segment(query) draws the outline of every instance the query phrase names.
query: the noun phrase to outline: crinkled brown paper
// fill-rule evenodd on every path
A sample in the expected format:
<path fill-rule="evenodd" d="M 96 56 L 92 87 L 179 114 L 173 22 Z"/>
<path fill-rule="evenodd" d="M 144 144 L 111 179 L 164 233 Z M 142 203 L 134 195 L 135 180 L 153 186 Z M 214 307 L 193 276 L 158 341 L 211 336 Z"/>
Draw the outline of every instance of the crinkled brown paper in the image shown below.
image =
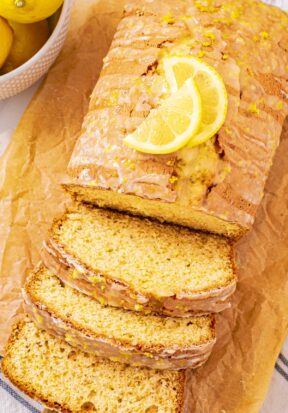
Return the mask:
<path fill-rule="evenodd" d="M 120 1 L 104 1 L 78 0 L 73 11 L 70 31 L 63 51 L 26 111 L 0 164 L 0 345 L 3 346 L 8 336 L 12 320 L 20 314 L 21 295 L 20 289 L 28 272 L 38 261 L 42 241 L 54 215 L 61 211 L 67 199 L 59 184 L 67 164 L 88 105 L 89 97 L 102 65 L 102 59 L 107 51 L 121 13 Z M 288 321 L 288 164 L 287 160 L 288 146 L 288 121 L 287 130 L 283 135 L 267 185 L 265 198 L 257 216 L 257 221 L 252 232 L 240 241 L 237 250 L 239 265 L 239 285 L 233 300 L 233 307 L 219 316 L 218 331 L 219 339 L 212 356 L 206 365 L 189 375 L 188 386 L 192 413 L 254 413 L 259 411 L 266 392 L 276 359 L 287 333 Z"/>

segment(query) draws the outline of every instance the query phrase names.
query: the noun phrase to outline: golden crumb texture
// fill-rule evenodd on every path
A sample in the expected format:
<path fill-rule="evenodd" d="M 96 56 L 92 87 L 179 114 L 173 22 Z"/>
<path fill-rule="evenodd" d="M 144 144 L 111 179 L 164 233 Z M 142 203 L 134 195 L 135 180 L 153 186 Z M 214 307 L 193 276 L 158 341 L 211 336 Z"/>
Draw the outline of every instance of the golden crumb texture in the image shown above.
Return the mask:
<path fill-rule="evenodd" d="M 134 312 L 108 306 L 103 306 L 92 298 L 64 284 L 55 276 L 50 273 L 45 267 L 41 266 L 27 278 L 24 290 L 25 309 L 38 327 L 46 330 L 75 346 L 99 356 L 108 358 L 114 361 L 160 369 L 173 369 L 173 370 L 198 367 L 206 361 L 215 343 L 215 319 L 213 315 L 198 317 L 176 318 L 153 315 L 145 315 L 140 312 Z"/>
<path fill-rule="evenodd" d="M 81 413 L 87 412 L 110 413 L 172 413 L 182 413 L 184 406 L 184 396 L 185 374 L 181 372 L 159 371 L 143 368 L 131 367 L 127 365 L 108 361 L 78 350 L 66 343 L 37 328 L 33 322 L 26 320 L 16 324 L 7 344 L 2 366 L 3 373 L 14 385 L 31 397 L 39 401 L 45 405 L 62 413 Z"/>
<path fill-rule="evenodd" d="M 46 243 L 43 258 L 45 265 L 71 285 L 97 298 L 104 304 L 114 305 L 137 311 L 155 311 L 162 314 L 180 316 L 221 311 L 229 306 L 229 300 L 235 289 L 236 283 L 236 273 L 234 259 L 234 246 L 230 240 L 216 235 L 210 235 L 174 225 L 167 225 L 148 219 L 135 217 L 124 213 L 76 204 L 59 218 L 55 220 Z"/>

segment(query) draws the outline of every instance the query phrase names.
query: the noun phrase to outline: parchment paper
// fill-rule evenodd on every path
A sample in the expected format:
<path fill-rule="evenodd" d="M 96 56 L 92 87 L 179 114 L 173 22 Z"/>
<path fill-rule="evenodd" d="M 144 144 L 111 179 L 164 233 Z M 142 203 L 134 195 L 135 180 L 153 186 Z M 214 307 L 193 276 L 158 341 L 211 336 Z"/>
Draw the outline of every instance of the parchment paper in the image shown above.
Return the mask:
<path fill-rule="evenodd" d="M 65 203 L 69 201 L 58 184 L 62 178 L 88 105 L 89 96 L 95 83 L 121 13 L 122 1 L 107 1 L 77 0 L 73 11 L 70 31 L 62 53 L 46 78 L 23 117 L 6 152 L 0 161 L 0 346 L 1 350 L 8 336 L 12 320 L 21 315 L 21 298 L 20 289 L 28 272 L 38 261 L 42 242 L 53 217 L 62 210 Z M 206 365 L 194 372 L 190 372 L 187 388 L 190 399 L 191 413 L 255 413 L 259 411 L 266 392 L 276 359 L 288 330 L 288 171 L 288 121 L 266 188 L 265 200 L 259 210 L 255 227 L 236 247 L 239 265 L 239 281 L 232 308 L 219 316 L 218 331 L 218 342 L 212 356 Z"/>

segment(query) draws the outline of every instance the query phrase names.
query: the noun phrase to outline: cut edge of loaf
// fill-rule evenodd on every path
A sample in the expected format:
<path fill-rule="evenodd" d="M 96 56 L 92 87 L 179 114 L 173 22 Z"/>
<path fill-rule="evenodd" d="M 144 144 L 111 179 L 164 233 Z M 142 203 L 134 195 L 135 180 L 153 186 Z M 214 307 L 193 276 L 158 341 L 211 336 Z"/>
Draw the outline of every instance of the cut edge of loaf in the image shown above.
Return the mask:
<path fill-rule="evenodd" d="M 4 358 L 2 359 L 1 366 L 2 372 L 7 379 L 17 388 L 31 398 L 41 403 L 46 407 L 50 409 L 55 410 L 61 413 L 78 413 L 86 411 L 94 411 L 92 408 L 92 410 L 80 407 L 81 410 L 68 407 L 68 403 L 60 403 L 50 397 L 49 398 L 39 389 L 35 389 L 32 384 L 28 381 L 21 380 L 15 373 L 15 369 L 13 368 L 14 348 L 21 336 L 27 341 L 27 348 L 30 344 L 30 339 L 28 342 L 28 334 L 25 338 L 25 328 L 30 324 L 34 326 L 33 328 L 38 331 L 40 335 L 43 334 L 43 344 L 46 339 L 55 341 L 56 344 L 61 342 L 61 346 L 71 346 L 52 336 L 48 333 L 42 331 L 36 328 L 35 324 L 26 315 L 26 318 L 14 324 L 9 338 L 4 350 Z M 180 371 L 176 372 L 170 372 L 178 375 L 174 377 L 174 387 L 176 387 L 177 391 L 173 408 L 173 413 L 186 413 L 187 396 L 186 391 L 186 375 L 184 371 Z M 95 357 L 96 362 L 101 363 L 101 359 L 94 356 L 91 357 Z M 155 374 L 161 374 L 160 371 L 155 370 Z M 80 353 L 84 354 L 81 350 L 75 350 Z M 69 361 L 67 358 L 67 362 L 69 365 Z"/>
<path fill-rule="evenodd" d="M 215 235 L 205 234 L 171 224 L 168 227 L 156 221 L 146 218 L 137 218 L 126 213 L 92 207 L 91 205 L 75 204 L 68 207 L 64 213 L 54 219 L 47 239 L 44 243 L 42 259 L 46 267 L 53 273 L 74 287 L 87 294 L 91 295 L 101 303 L 136 311 L 153 312 L 170 316 L 187 316 L 195 314 L 204 314 L 222 311 L 230 306 L 230 299 L 235 290 L 237 281 L 236 268 L 234 256 L 234 241 Z M 147 222 L 148 229 L 155 224 L 159 231 L 170 227 L 173 236 L 176 228 L 180 228 L 184 231 L 184 235 L 189 232 L 192 241 L 194 232 L 197 244 L 202 238 L 213 239 L 216 246 L 219 238 L 219 249 L 225 247 L 224 257 L 227 262 L 228 268 L 222 271 L 222 281 L 212 283 L 199 290 L 188 289 L 182 288 L 178 291 L 171 288 L 158 294 L 155 288 L 148 291 L 142 288 L 138 281 L 134 286 L 129 279 L 118 277 L 116 272 L 113 276 L 103 269 L 93 268 L 85 263 L 65 246 L 59 238 L 58 229 L 68 220 L 67 215 L 75 213 L 82 213 L 82 209 L 86 214 L 98 210 L 101 220 L 104 212 L 109 215 L 119 217 L 123 217 L 124 221 L 128 218 L 138 223 Z"/>
<path fill-rule="evenodd" d="M 124 212 L 128 212 L 134 215 L 157 219 L 159 221 L 184 226 L 190 228 L 220 235 L 236 240 L 242 237 L 249 231 L 250 227 L 245 227 L 235 222 L 229 221 L 200 209 L 193 207 L 186 208 L 180 206 L 176 203 L 171 203 L 150 199 L 142 198 L 136 195 L 120 193 L 109 189 L 82 185 L 67 181 L 62 183 L 63 189 L 77 202 L 82 202 L 94 205 L 103 208 L 108 208 Z"/>
<path fill-rule="evenodd" d="M 89 268 L 65 250 L 65 248 L 52 238 L 43 243 L 42 258 L 45 266 L 65 283 L 85 294 L 90 295 L 103 305 L 109 305 L 123 308 L 127 310 L 140 311 L 146 314 L 153 312 L 159 314 L 176 317 L 188 317 L 194 315 L 203 315 L 220 312 L 230 307 L 230 303 L 231 297 L 235 291 L 237 279 L 235 274 L 235 280 L 230 284 L 224 287 L 212 289 L 201 293 L 186 293 L 160 298 L 135 291 L 131 286 L 109 278 L 104 275 Z M 97 282 L 92 282 L 88 279 L 97 279 Z"/>
<path fill-rule="evenodd" d="M 66 341 L 72 345 L 101 357 L 109 358 L 111 361 L 115 361 L 157 369 L 167 369 L 174 370 L 200 367 L 208 358 L 216 341 L 215 317 L 212 315 L 206 316 L 203 322 L 208 322 L 203 326 L 209 330 L 204 332 L 202 325 L 197 324 L 198 317 L 196 318 L 187 319 L 187 323 L 196 324 L 196 328 L 203 331 L 200 339 L 193 343 L 192 336 L 190 344 L 186 343 L 181 346 L 178 339 L 178 343 L 173 342 L 173 332 L 167 331 L 167 334 L 171 334 L 171 344 L 145 342 L 143 338 L 138 338 L 136 343 L 136 337 L 128 339 L 112 336 L 103 330 L 100 334 L 91 328 L 73 320 L 72 315 L 68 318 L 56 309 L 40 296 L 42 294 L 37 292 L 37 285 L 42 276 L 47 277 L 43 271 L 45 270 L 41 262 L 30 275 L 27 279 L 23 291 L 26 311 L 37 326 Z M 146 316 L 149 323 L 149 316 L 138 314 L 136 315 L 145 320 Z M 117 309 L 116 312 L 123 313 L 127 312 L 127 310 Z M 82 294 L 77 291 L 74 294 Z M 88 296 L 86 300 L 91 300 Z M 51 274 L 51 277 L 57 277 Z M 161 316 L 156 316 L 161 319 Z"/>

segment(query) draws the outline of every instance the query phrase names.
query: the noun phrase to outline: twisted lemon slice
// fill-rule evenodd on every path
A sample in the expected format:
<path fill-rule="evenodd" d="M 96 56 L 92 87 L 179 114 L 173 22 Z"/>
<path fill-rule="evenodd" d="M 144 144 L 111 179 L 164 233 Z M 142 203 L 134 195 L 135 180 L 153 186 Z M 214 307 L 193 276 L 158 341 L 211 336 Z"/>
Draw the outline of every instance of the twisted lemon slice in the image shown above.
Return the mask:
<path fill-rule="evenodd" d="M 202 108 L 202 117 L 200 126 L 196 134 L 192 134 L 187 146 L 192 147 L 203 143 L 216 134 L 223 124 L 227 116 L 228 98 L 226 89 L 223 81 L 219 73 L 211 66 L 199 59 L 190 56 L 176 57 L 168 57 L 163 59 L 163 65 L 166 77 L 171 89 L 172 93 L 176 93 L 188 79 L 192 78 L 195 82 L 201 96 Z"/>
<path fill-rule="evenodd" d="M 202 110 L 201 97 L 193 79 L 190 77 L 182 82 L 181 87 L 176 90 L 169 98 L 165 100 L 159 108 L 152 110 L 147 117 L 133 133 L 127 136 L 124 140 L 126 144 L 141 152 L 156 154 L 165 154 L 174 152 L 186 145 L 191 138 L 198 130 L 200 126 L 202 115 Z"/>

